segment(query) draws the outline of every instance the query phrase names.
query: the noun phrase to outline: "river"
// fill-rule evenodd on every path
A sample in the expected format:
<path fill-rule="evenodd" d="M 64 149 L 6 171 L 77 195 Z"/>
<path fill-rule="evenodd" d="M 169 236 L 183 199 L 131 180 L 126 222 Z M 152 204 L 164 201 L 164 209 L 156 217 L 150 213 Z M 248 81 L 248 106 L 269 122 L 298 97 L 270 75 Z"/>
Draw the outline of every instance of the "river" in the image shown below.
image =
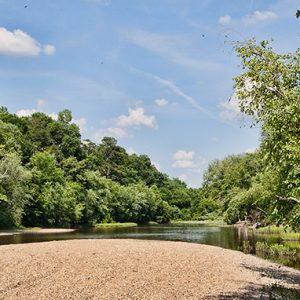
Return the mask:
<path fill-rule="evenodd" d="M 242 228 L 217 224 L 171 224 L 169 225 L 152 225 L 132 227 L 122 228 L 103 228 L 81 229 L 68 233 L 42 234 L 37 231 L 33 233 L 27 233 L 5 236 L 0 236 L 0 245 L 11 244 L 39 242 L 58 240 L 81 239 L 109 239 L 113 238 L 124 239 L 138 239 L 161 240 L 189 242 L 203 244 L 212 245 L 234 250 L 238 250 L 253 254 L 255 254 L 255 245 L 257 241 L 267 241 L 270 243 L 281 243 L 281 241 L 266 235 L 256 235 L 253 231 Z M 270 259 L 274 261 L 279 262 L 285 265 L 300 269 L 299 253 L 295 258 L 265 256 L 264 258 Z M 299 241 L 297 246 L 299 247 Z"/>

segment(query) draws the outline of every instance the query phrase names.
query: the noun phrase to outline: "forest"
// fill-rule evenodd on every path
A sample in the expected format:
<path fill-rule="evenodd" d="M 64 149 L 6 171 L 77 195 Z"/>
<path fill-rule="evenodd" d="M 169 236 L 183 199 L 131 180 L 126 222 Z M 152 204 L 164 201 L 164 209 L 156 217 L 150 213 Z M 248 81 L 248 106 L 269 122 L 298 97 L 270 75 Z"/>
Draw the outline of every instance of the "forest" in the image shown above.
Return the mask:
<path fill-rule="evenodd" d="M 78 126 L 72 122 L 72 113 L 68 109 L 59 112 L 57 120 L 39 111 L 27 117 L 20 117 L 9 112 L 5 106 L 0 108 L 0 228 L 16 228 L 24 226 L 92 226 L 98 223 L 109 222 L 135 222 L 141 224 L 150 222 L 167 223 L 173 220 L 192 220 L 223 219 L 231 225 L 239 220 L 289 226 L 298 231 L 300 226 L 300 51 L 286 55 L 276 53 L 266 40 L 260 43 L 253 40 L 236 45 L 236 51 L 241 60 L 243 73 L 235 78 L 235 91 L 242 112 L 251 118 L 252 126 L 259 126 L 261 131 L 261 144 L 255 153 L 249 154 L 231 155 L 220 160 L 213 160 L 204 174 L 202 186 L 196 189 L 187 187 L 185 183 L 158 171 L 147 155 L 130 155 L 120 146 L 115 138 L 105 136 L 99 144 L 82 139 Z"/>

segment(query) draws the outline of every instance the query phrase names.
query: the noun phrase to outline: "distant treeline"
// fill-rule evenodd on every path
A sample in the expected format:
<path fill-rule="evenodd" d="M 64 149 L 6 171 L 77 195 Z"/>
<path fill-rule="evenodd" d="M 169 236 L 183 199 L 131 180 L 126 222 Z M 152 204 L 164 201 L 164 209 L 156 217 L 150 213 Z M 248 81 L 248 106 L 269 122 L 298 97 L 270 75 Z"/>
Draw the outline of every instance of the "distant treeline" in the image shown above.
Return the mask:
<path fill-rule="evenodd" d="M 279 191 L 286 187 L 278 168 L 270 168 L 263 158 L 261 150 L 253 154 L 231 155 L 222 160 L 212 161 L 204 175 L 202 187 L 198 189 L 188 188 L 185 183 L 177 179 L 173 179 L 157 170 L 147 155 L 128 154 L 125 149 L 119 146 L 113 137 L 105 137 L 99 145 L 87 140 L 81 140 L 79 128 L 72 121 L 72 114 L 68 109 L 60 112 L 56 121 L 44 113 L 35 113 L 27 117 L 19 117 L 8 112 L 3 106 L 0 110 L 0 227 L 4 228 L 24 226 L 59 226 L 92 225 L 103 222 L 129 222 L 146 223 L 150 221 L 165 223 L 175 219 L 188 220 L 201 220 L 223 218 L 230 224 L 242 220 L 257 222 L 297 225 L 297 212 L 299 205 L 292 201 L 283 201 L 277 197 Z"/>
<path fill-rule="evenodd" d="M 130 222 L 145 223 L 151 221 L 162 223 L 168 222 L 172 219 L 192 219 L 193 208 L 199 201 L 199 190 L 188 188 L 185 183 L 177 179 L 173 179 L 157 170 L 147 155 L 130 155 L 111 137 L 105 137 L 99 145 L 87 140 L 81 140 L 80 132 L 78 126 L 72 122 L 72 114 L 68 109 L 59 113 L 57 121 L 43 113 L 38 112 L 26 117 L 19 117 L 8 112 L 3 106 L 0 110 L 0 226 L 3 228 L 21 226 L 56 226 L 89 225 L 102 222 Z"/>

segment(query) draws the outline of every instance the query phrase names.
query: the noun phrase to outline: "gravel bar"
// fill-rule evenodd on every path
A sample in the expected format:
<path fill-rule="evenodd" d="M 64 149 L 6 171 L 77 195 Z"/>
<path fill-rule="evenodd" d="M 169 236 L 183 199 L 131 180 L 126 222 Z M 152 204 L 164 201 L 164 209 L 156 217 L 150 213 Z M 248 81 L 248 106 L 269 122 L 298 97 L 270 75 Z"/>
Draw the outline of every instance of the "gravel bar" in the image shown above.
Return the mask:
<path fill-rule="evenodd" d="M 276 283 L 291 288 L 300 288 L 300 271 L 277 264 L 249 255 L 240 252 L 212 246 L 180 242 L 115 239 L 95 239 L 93 240 L 73 240 L 11 245 L 0 246 L 0 299 L 264 299 L 263 289 L 271 284 Z"/>

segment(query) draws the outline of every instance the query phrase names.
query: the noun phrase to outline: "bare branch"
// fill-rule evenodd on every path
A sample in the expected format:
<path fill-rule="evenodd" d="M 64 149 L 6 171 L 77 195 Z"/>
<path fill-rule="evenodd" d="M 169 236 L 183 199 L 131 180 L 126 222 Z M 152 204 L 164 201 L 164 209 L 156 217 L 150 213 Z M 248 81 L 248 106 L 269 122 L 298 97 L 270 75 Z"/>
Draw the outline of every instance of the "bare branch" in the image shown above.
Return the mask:
<path fill-rule="evenodd" d="M 267 212 L 259 207 L 257 206 L 256 205 L 256 209 L 258 209 L 258 210 L 266 215 L 267 215 Z"/>
<path fill-rule="evenodd" d="M 278 195 L 276 195 L 276 198 L 283 201 L 292 201 L 300 204 L 300 200 L 294 197 L 282 197 Z"/>

